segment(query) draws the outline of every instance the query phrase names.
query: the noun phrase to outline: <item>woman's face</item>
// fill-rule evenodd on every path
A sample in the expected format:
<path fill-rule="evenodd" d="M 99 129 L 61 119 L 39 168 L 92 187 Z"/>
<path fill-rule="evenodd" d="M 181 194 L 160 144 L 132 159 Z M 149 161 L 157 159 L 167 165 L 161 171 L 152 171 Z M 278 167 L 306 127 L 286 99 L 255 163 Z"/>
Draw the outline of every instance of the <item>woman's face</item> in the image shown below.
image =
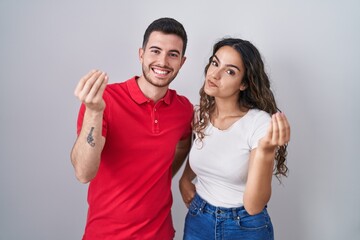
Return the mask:
<path fill-rule="evenodd" d="M 240 54 L 233 48 L 229 46 L 224 46 L 219 49 L 213 56 L 206 74 L 204 89 L 205 93 L 211 96 L 221 98 L 227 98 L 236 97 L 236 100 L 240 92 L 246 88 L 242 82 L 245 72 L 244 65 Z"/>

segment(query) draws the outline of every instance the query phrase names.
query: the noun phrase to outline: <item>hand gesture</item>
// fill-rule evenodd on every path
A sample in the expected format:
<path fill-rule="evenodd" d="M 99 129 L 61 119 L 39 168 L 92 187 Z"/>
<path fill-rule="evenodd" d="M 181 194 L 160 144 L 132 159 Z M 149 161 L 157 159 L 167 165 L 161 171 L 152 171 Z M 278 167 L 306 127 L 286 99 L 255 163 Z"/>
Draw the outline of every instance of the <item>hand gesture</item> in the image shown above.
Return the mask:
<path fill-rule="evenodd" d="M 269 129 L 268 127 L 267 133 L 259 142 L 259 147 L 266 151 L 275 151 L 275 149 L 279 146 L 281 146 L 287 144 L 290 140 L 290 126 L 286 117 L 284 113 L 279 112 L 272 115 L 271 123 L 269 125 Z"/>
<path fill-rule="evenodd" d="M 105 103 L 102 97 L 108 81 L 108 77 L 106 73 L 98 70 L 93 70 L 81 78 L 74 92 L 75 96 L 82 102 L 86 105 L 86 108 L 91 110 L 99 112 L 105 110 Z"/>

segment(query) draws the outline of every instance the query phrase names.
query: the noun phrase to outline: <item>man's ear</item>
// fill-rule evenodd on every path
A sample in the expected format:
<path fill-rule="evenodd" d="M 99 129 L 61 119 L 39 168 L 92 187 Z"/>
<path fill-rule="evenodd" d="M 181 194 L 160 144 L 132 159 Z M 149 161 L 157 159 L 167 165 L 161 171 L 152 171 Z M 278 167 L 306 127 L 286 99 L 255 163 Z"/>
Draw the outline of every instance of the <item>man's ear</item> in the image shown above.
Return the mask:
<path fill-rule="evenodd" d="M 186 56 L 183 56 L 181 62 L 181 67 L 182 67 L 186 60 Z"/>
<path fill-rule="evenodd" d="M 143 61 L 143 56 L 144 52 L 143 48 L 139 48 L 138 55 L 139 53 L 139 59 L 142 64 Z"/>

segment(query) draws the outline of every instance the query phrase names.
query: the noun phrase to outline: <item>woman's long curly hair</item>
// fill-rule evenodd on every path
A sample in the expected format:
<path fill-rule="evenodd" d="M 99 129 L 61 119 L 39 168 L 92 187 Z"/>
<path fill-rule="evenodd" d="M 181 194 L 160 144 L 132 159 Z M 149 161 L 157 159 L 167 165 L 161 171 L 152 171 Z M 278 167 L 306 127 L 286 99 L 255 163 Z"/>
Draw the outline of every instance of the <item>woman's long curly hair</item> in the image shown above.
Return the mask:
<path fill-rule="evenodd" d="M 216 43 L 213 48 L 213 53 L 209 60 L 209 61 L 205 68 L 205 76 L 215 54 L 222 46 L 229 46 L 236 50 L 241 56 L 245 69 L 245 73 L 242 81 L 247 88 L 239 93 L 239 105 L 251 109 L 255 108 L 265 111 L 271 115 L 278 111 L 277 105 L 273 94 L 270 88 L 270 80 L 265 72 L 264 65 L 260 53 L 254 45 L 248 41 L 235 38 L 225 38 Z M 215 107 L 215 102 L 214 97 L 207 95 L 204 90 L 204 84 L 199 91 L 200 95 L 200 104 L 196 111 L 196 119 L 193 124 L 193 128 L 200 142 L 205 136 L 204 132 L 210 121 L 211 115 L 214 111 Z M 278 179 L 282 176 L 287 176 L 288 168 L 285 163 L 287 154 L 287 145 L 278 147 L 275 156 L 276 165 L 275 163 L 274 174 Z"/>

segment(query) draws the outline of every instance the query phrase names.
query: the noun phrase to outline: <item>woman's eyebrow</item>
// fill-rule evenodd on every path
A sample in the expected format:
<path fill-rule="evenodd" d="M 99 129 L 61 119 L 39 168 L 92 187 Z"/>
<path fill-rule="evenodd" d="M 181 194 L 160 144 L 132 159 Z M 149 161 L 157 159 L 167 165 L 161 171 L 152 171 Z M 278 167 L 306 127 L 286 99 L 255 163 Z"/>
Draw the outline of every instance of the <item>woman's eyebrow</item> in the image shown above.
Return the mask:
<path fill-rule="evenodd" d="M 225 66 L 236 68 L 239 72 L 240 70 L 241 69 L 237 66 L 232 64 L 225 64 Z M 214 58 L 216 58 L 216 59 L 220 64 L 221 62 L 217 56 L 215 55 L 214 54 Z"/>

